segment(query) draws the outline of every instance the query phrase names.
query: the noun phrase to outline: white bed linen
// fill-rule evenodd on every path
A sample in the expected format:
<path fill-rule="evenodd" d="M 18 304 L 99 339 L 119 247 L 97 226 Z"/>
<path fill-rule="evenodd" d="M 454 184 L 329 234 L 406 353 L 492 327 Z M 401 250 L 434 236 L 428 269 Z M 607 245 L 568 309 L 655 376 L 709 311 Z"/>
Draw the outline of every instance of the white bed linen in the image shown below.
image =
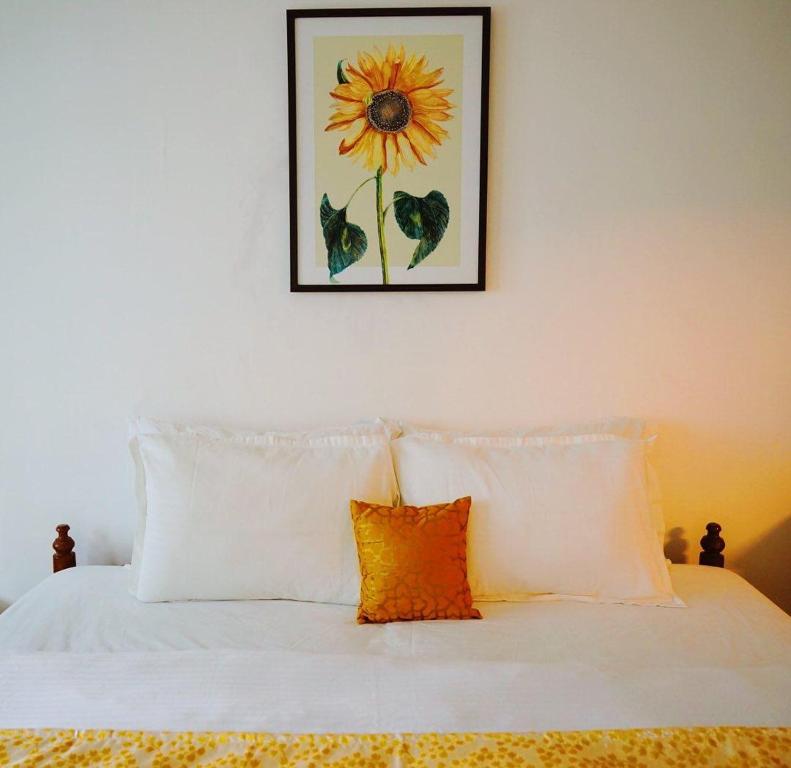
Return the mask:
<path fill-rule="evenodd" d="M 148 730 L 334 732 L 525 731 L 704 725 L 791 726 L 791 619 L 734 573 L 712 568 L 673 566 L 673 585 L 690 608 L 685 611 L 648 607 L 570 603 L 482 603 L 483 622 L 420 622 L 357 626 L 354 607 L 277 601 L 141 604 L 127 593 L 123 568 L 79 567 L 48 578 L 0 616 L 0 727 L 120 728 Z"/>

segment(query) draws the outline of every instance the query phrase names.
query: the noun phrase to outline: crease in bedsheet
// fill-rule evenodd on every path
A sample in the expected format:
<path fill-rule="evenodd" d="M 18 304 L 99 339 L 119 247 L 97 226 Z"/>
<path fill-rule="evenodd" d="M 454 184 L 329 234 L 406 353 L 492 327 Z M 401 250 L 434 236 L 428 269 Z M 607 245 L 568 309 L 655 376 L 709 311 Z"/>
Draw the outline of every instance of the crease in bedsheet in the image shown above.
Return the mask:
<path fill-rule="evenodd" d="M 4 681 L 0 702 L 0 728 L 94 728 L 169 731 L 228 731 L 377 733 L 426 732 L 534 732 L 591 729 L 716 726 L 725 724 L 760 727 L 788 727 L 791 723 L 791 674 L 785 665 L 728 669 L 709 667 L 606 669 L 576 662 L 537 665 L 513 662 L 488 663 L 406 659 L 334 654 L 330 656 L 289 652 L 187 652 L 82 654 L 78 662 L 67 653 L 0 654 L 0 678 Z"/>

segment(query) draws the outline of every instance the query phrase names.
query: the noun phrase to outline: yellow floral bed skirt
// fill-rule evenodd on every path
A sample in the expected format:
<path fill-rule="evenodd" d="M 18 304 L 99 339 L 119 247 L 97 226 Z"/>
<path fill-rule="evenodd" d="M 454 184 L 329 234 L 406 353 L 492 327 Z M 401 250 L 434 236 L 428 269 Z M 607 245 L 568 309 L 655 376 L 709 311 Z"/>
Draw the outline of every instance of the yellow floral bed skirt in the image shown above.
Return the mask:
<path fill-rule="evenodd" d="M 606 768 L 650 766 L 681 768 L 688 766 L 737 767 L 791 766 L 791 728 L 715 727 L 532 733 L 363 735 L 327 734 L 203 733 L 178 732 L 174 733 L 123 731 L 0 730 L 0 765 L 26 768 L 88 766 L 174 768 L 204 766 L 283 768 L 397 768 L 450 768 L 468 766 L 575 768 Z"/>

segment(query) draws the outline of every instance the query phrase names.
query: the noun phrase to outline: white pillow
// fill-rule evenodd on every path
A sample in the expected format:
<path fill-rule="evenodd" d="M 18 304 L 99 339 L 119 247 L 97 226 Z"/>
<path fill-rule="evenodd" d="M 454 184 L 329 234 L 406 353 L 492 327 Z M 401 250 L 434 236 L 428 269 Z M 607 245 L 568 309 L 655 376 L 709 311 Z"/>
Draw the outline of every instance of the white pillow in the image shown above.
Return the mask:
<path fill-rule="evenodd" d="M 645 437 L 645 422 L 641 419 L 629 417 L 616 417 L 611 419 L 595 420 L 576 425 L 544 426 L 529 428 L 521 428 L 488 433 L 484 435 L 415 425 L 408 422 L 393 420 L 380 420 L 391 433 L 391 439 L 404 435 L 418 434 L 430 439 L 440 439 L 455 438 L 461 441 L 474 440 L 484 437 L 511 437 L 574 436 L 609 435 L 625 438 L 639 439 Z M 664 549 L 666 529 L 662 505 L 661 490 L 657 473 L 651 461 L 651 455 L 655 435 L 646 442 L 645 460 L 646 481 L 653 526 L 660 546 Z"/>
<path fill-rule="evenodd" d="M 130 446 L 137 467 L 140 516 L 132 565 L 131 591 L 142 601 L 282 598 L 295 600 L 356 604 L 359 597 L 359 572 L 348 502 L 354 497 L 392 506 L 397 500 L 397 489 L 388 442 L 389 433 L 382 424 L 361 425 L 340 430 L 308 433 L 267 433 L 231 432 L 203 427 L 181 427 L 142 419 L 132 422 Z"/>
<path fill-rule="evenodd" d="M 463 436 L 444 433 L 408 433 L 391 444 L 403 504 L 426 505 L 470 494 L 473 500 L 468 529 L 469 580 L 475 600 L 575 599 L 657 605 L 677 605 L 661 547 L 656 535 L 646 482 L 645 441 L 603 434 L 539 436 Z"/>

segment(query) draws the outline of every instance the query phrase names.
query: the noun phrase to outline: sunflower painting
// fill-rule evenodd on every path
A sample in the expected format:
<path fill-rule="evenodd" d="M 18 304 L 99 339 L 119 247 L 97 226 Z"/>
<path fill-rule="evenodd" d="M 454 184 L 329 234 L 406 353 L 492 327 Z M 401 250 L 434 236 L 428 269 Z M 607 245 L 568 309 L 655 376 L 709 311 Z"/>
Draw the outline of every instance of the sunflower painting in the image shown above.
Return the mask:
<path fill-rule="evenodd" d="M 464 129 L 468 106 L 464 87 L 465 39 L 463 34 L 323 34 L 321 26 L 311 40 L 312 95 L 303 101 L 303 114 L 312 114 L 310 131 L 302 134 L 312 140 L 312 173 L 307 165 L 301 176 L 312 188 L 313 231 L 301 225 L 315 244 L 310 262 L 303 262 L 302 271 L 310 277 L 309 282 L 329 289 L 355 287 L 397 289 L 467 281 L 472 273 L 463 241 L 465 211 L 477 212 L 464 191 L 464 150 L 473 145 Z M 465 248 L 471 253 L 476 244 L 470 242 Z M 292 198 L 292 246 L 294 203 Z M 292 260 L 292 288 L 295 268 Z M 468 222 L 466 232 L 474 230 Z"/>
<path fill-rule="evenodd" d="M 374 181 L 378 244 L 383 285 L 389 284 L 389 263 L 385 225 L 385 218 L 391 207 L 399 227 L 405 236 L 418 241 L 407 268 L 415 268 L 436 249 L 449 223 L 450 211 L 447 199 L 440 190 L 432 190 L 422 198 L 397 189 L 388 205 L 384 206 L 383 179 L 386 173 L 396 176 L 403 167 L 413 170 L 417 163 L 426 167 L 436 156 L 437 150 L 450 135 L 442 123 L 452 120 L 454 104 L 447 100 L 454 90 L 443 86 L 444 67 L 430 68 L 425 55 L 406 51 L 402 44 L 397 49 L 391 42 L 384 53 L 377 49 L 359 52 L 353 63 L 339 59 L 336 69 L 337 84 L 330 93 L 334 103 L 325 130 L 346 133 L 338 145 L 338 154 L 358 161 L 371 175 L 359 184 L 353 195 L 370 181 Z M 363 230 L 346 220 L 346 209 L 334 210 L 325 192 L 321 200 L 320 214 L 327 252 L 330 278 L 348 267 L 364 255 L 368 240 Z"/>

